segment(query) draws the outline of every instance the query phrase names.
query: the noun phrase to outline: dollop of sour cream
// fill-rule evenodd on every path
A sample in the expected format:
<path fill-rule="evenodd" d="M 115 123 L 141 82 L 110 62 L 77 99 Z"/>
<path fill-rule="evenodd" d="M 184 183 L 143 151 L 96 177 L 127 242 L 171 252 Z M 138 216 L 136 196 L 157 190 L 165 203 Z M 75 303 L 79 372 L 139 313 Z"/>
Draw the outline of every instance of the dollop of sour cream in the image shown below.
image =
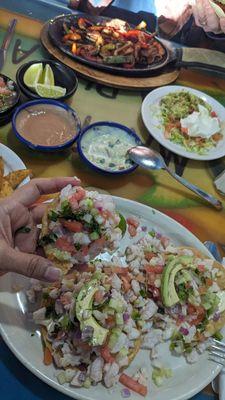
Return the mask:
<path fill-rule="evenodd" d="M 196 137 L 209 138 L 216 133 L 220 132 L 221 129 L 220 124 L 218 117 L 212 117 L 208 109 L 201 105 L 199 105 L 199 112 L 195 111 L 187 117 L 180 120 L 182 128 L 187 129 L 187 134 L 191 137 Z"/>

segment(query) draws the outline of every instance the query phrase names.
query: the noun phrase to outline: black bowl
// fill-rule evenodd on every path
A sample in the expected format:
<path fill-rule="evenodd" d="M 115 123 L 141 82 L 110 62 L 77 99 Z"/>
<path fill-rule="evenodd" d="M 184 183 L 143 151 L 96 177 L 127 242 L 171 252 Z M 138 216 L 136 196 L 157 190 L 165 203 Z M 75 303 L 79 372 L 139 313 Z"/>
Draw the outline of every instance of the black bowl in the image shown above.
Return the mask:
<path fill-rule="evenodd" d="M 43 98 L 34 92 L 27 86 L 25 85 L 24 80 L 24 75 L 26 71 L 32 64 L 41 63 L 44 65 L 49 64 L 53 71 L 55 80 L 55 85 L 60 86 L 66 88 L 66 94 L 56 99 L 56 100 L 61 101 L 67 100 L 74 94 L 77 89 L 78 85 L 78 80 L 76 74 L 73 70 L 61 63 L 53 60 L 38 60 L 32 61 L 24 64 L 17 70 L 16 77 L 17 83 L 22 93 L 27 97 L 32 100 Z"/>
<path fill-rule="evenodd" d="M 14 111 L 15 107 L 18 105 L 20 97 L 20 91 L 15 81 L 8 77 L 2 74 L 0 74 L 0 78 L 1 76 L 4 80 L 4 82 L 12 81 L 13 82 L 14 90 L 16 94 L 15 95 L 12 99 L 12 101 L 8 108 L 3 111 L 2 112 L 0 108 L 0 126 L 5 124 L 9 122 L 10 121 Z"/>

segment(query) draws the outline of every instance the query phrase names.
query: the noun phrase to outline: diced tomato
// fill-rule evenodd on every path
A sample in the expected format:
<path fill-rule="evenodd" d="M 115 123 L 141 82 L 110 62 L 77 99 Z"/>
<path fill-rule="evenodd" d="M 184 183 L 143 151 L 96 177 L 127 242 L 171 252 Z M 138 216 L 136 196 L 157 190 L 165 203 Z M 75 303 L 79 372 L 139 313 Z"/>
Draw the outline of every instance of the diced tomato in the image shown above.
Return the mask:
<path fill-rule="evenodd" d="M 202 295 L 206 293 L 207 291 L 207 290 L 206 286 L 202 286 L 198 288 L 198 291 L 200 295 Z"/>
<path fill-rule="evenodd" d="M 85 195 L 86 195 L 86 191 L 81 187 L 77 187 L 76 190 L 76 192 L 70 196 L 69 201 L 73 203 L 74 200 L 79 201 L 83 199 L 84 199 Z"/>
<path fill-rule="evenodd" d="M 124 276 L 121 276 L 121 279 L 123 283 L 122 284 L 124 291 L 127 292 L 130 290 L 131 286 L 128 279 Z"/>
<path fill-rule="evenodd" d="M 89 251 L 89 247 L 87 246 L 83 246 L 82 249 L 82 254 L 84 257 L 88 255 Z"/>
<path fill-rule="evenodd" d="M 128 227 L 128 231 L 131 237 L 135 237 L 137 233 L 137 230 L 134 226 L 130 225 Z"/>
<path fill-rule="evenodd" d="M 154 285 L 155 280 L 156 278 L 156 274 L 151 272 L 152 273 L 148 273 L 147 271 L 147 283 L 150 285 Z"/>
<path fill-rule="evenodd" d="M 150 266 L 152 265 L 149 265 L 145 266 L 145 268 L 146 272 L 150 273 L 161 274 L 163 271 L 164 267 L 160 265 Z"/>
<path fill-rule="evenodd" d="M 205 266 L 201 264 L 198 265 L 198 270 L 202 272 L 206 271 L 205 270 Z"/>
<path fill-rule="evenodd" d="M 197 314 L 200 315 L 205 315 L 205 310 L 203 306 L 195 306 Z"/>
<path fill-rule="evenodd" d="M 126 220 L 126 221 L 128 225 L 132 225 L 133 227 L 138 228 L 139 224 L 140 224 L 138 220 L 132 217 L 128 217 Z"/>
<path fill-rule="evenodd" d="M 183 128 L 182 126 L 181 130 L 183 134 L 188 135 L 188 128 Z"/>
<path fill-rule="evenodd" d="M 95 293 L 94 297 L 94 301 L 99 304 L 103 301 L 104 297 L 104 295 L 102 291 L 100 290 L 99 290 Z"/>
<path fill-rule="evenodd" d="M 190 325 L 193 326 L 193 325 L 197 326 L 198 325 L 203 321 L 204 317 L 204 315 L 199 315 L 199 316 L 191 321 L 190 320 Z"/>
<path fill-rule="evenodd" d="M 71 304 L 71 298 L 66 294 L 68 293 L 65 293 L 60 296 L 60 301 L 64 306 L 67 305 Z"/>
<path fill-rule="evenodd" d="M 104 209 L 100 211 L 100 215 L 105 219 L 107 220 L 108 219 L 112 217 L 112 213 L 108 210 Z"/>
<path fill-rule="evenodd" d="M 112 270 L 113 273 L 121 275 L 127 275 L 127 274 L 129 270 L 127 267 L 121 267 L 117 266 L 119 267 L 114 267 Z"/>
<path fill-rule="evenodd" d="M 89 344 L 81 341 L 79 341 L 79 343 L 77 347 L 79 348 L 80 346 L 83 350 L 90 351 L 91 347 Z"/>
<path fill-rule="evenodd" d="M 205 311 L 204 307 L 200 306 L 196 306 L 189 304 L 188 305 L 188 314 L 193 316 L 197 316 L 191 322 L 190 320 L 190 325 L 199 325 L 197 324 L 201 323 L 205 316 Z"/>
<path fill-rule="evenodd" d="M 115 317 L 113 315 L 109 315 L 106 319 L 105 321 L 108 329 L 110 329 L 114 327 L 115 327 Z"/>
<path fill-rule="evenodd" d="M 100 238 L 95 240 L 94 243 L 96 245 L 100 247 L 101 247 L 105 244 L 105 240 L 106 241 L 104 237 L 102 237 Z"/>
<path fill-rule="evenodd" d="M 149 261 L 156 255 L 152 252 L 145 252 L 144 255 L 145 255 L 145 259 L 148 261 Z"/>
<path fill-rule="evenodd" d="M 196 309 L 194 305 L 193 307 L 193 305 L 189 303 L 187 307 L 188 314 L 190 315 L 194 315 L 196 313 Z"/>
<path fill-rule="evenodd" d="M 64 227 L 70 231 L 75 233 L 82 232 L 83 227 L 82 223 L 81 223 L 77 221 L 69 221 L 61 219 L 63 220 L 60 221 L 63 226 Z"/>
<path fill-rule="evenodd" d="M 211 117 L 214 117 L 212 118 L 217 117 L 217 113 L 215 111 L 211 111 Z"/>
<path fill-rule="evenodd" d="M 139 274 L 136 276 L 135 276 L 134 280 L 135 278 L 138 282 L 142 283 L 145 283 L 146 280 L 144 276 L 145 275 Z"/>
<path fill-rule="evenodd" d="M 199 342 L 204 342 L 206 338 L 205 338 L 204 334 L 197 331 L 196 333 L 196 337 Z"/>
<path fill-rule="evenodd" d="M 206 278 L 205 282 L 206 284 L 206 286 L 212 286 L 213 284 L 213 280 L 209 278 Z"/>
<path fill-rule="evenodd" d="M 110 363 L 112 364 L 115 360 L 115 359 L 110 352 L 108 345 L 104 345 L 106 346 L 101 347 L 100 353 L 102 358 L 103 358 L 105 362 L 106 360 L 106 363 Z"/>
<path fill-rule="evenodd" d="M 137 381 L 127 375 L 123 373 L 120 376 L 119 381 L 120 383 L 137 393 L 143 396 L 146 396 L 147 394 L 147 387 L 141 384 Z"/>
<path fill-rule="evenodd" d="M 55 243 L 55 246 L 59 249 L 63 251 L 66 251 L 70 253 L 74 253 L 75 251 L 75 247 L 68 241 L 66 237 L 60 237 L 62 238 L 58 238 Z"/>

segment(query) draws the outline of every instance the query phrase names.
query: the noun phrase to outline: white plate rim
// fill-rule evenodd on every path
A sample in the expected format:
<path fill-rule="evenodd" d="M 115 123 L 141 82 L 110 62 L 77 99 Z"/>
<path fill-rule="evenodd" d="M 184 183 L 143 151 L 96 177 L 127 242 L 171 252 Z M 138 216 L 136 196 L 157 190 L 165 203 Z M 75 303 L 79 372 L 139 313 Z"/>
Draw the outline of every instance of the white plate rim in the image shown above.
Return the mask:
<path fill-rule="evenodd" d="M 149 123 L 147 115 L 150 111 L 146 109 L 151 105 L 151 101 L 155 96 L 159 99 L 171 92 L 180 91 L 186 90 L 194 94 L 208 102 L 211 105 L 220 109 L 224 114 L 224 122 L 225 120 L 225 107 L 219 102 L 215 99 L 209 95 L 199 90 L 186 86 L 173 85 L 169 86 L 169 85 L 155 89 L 148 94 L 144 99 L 141 106 L 141 113 L 142 119 L 146 128 L 151 136 L 159 143 L 164 147 L 176 154 L 186 158 L 201 161 L 206 161 L 215 160 L 221 158 L 225 156 L 225 135 L 222 143 L 219 144 L 219 149 L 216 147 L 213 149 L 211 154 L 199 155 L 193 152 L 189 152 L 184 149 L 181 145 L 177 145 L 170 141 L 164 138 L 162 131 L 154 126 Z M 218 154 L 213 154 L 218 151 Z M 157 130 L 155 132 L 155 127 Z"/>
<path fill-rule="evenodd" d="M 22 160 L 15 152 L 5 145 L 1 143 L 0 146 L 0 155 L 3 159 L 3 161 L 10 162 L 12 162 L 14 165 L 11 171 L 14 171 L 22 169 L 26 169 L 26 167 L 23 161 Z M 18 186 L 21 186 L 29 182 L 30 180 L 30 178 L 28 177 L 24 179 L 24 181 Z"/>
<path fill-rule="evenodd" d="M 83 395 L 79 392 L 79 388 L 74 388 L 73 395 L 67 390 L 65 386 L 61 385 L 52 379 L 44 373 L 36 369 L 25 355 L 21 351 L 17 349 L 13 342 L 8 338 L 7 331 L 7 326 L 5 330 L 0 320 L 0 333 L 2 337 L 6 344 L 21 363 L 37 377 L 50 386 L 60 392 L 72 398 L 82 400 L 92 400 L 93 398 L 87 390 L 87 395 Z M 182 225 L 178 222 L 165 214 L 151 207 L 141 203 L 131 200 L 115 196 L 113 196 L 114 199 L 119 208 L 121 204 L 127 204 L 132 208 L 136 207 L 145 209 L 145 210 L 157 215 L 164 219 L 169 223 L 175 226 L 185 232 L 188 237 L 188 240 L 194 240 L 196 244 L 196 248 L 202 251 L 211 258 L 213 258 L 212 255 L 199 239 L 195 235 Z M 220 365 L 216 365 L 212 371 L 211 375 L 209 375 L 196 386 L 188 391 L 178 396 L 173 398 L 172 400 L 187 400 L 198 393 L 204 388 L 218 375 L 222 368 Z M 117 397 L 112 396 L 111 399 L 117 399 Z M 140 399 L 140 396 L 136 397 Z"/>

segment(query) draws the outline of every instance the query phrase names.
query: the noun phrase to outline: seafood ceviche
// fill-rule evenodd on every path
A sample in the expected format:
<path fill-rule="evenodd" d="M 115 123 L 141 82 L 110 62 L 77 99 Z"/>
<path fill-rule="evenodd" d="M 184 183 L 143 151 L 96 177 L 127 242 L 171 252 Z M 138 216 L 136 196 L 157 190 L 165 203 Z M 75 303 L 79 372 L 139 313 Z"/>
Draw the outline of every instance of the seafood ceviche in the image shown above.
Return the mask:
<path fill-rule="evenodd" d="M 188 362 L 195 362 L 201 353 L 206 349 L 209 337 L 214 335 L 221 340 L 219 331 L 225 323 L 225 271 L 221 265 L 190 248 L 176 248 L 167 237 L 152 231 L 146 234 L 136 242 L 129 245 L 123 254 L 113 255 L 110 261 L 104 261 L 99 258 L 87 263 L 85 270 L 71 272 L 63 278 L 61 282 L 45 287 L 38 284 L 29 290 L 29 299 L 35 301 L 37 295 L 41 296 L 41 303 L 33 315 L 34 321 L 41 326 L 44 349 L 44 361 L 47 365 L 53 362 L 61 371 L 57 373 L 58 381 L 62 384 L 68 382 L 71 386 L 88 388 L 102 382 L 106 388 L 111 388 L 119 382 L 126 387 L 126 391 L 132 390 L 144 396 L 147 394 L 149 376 L 142 367 L 133 377 L 126 373 L 126 369 L 140 349 L 149 350 L 153 370 L 152 381 L 159 386 L 172 375 L 171 369 L 163 365 L 158 355 L 158 346 L 164 342 L 168 342 L 171 352 L 185 356 Z"/>
<path fill-rule="evenodd" d="M 183 146 L 188 151 L 194 152 L 200 155 L 204 155 L 212 148 L 216 146 L 221 139 L 223 139 L 222 128 L 221 122 L 212 107 L 202 99 L 187 91 L 181 90 L 182 91 L 172 92 L 163 97 L 160 101 L 160 109 L 161 119 L 164 131 L 165 138 L 175 143 Z"/>
<path fill-rule="evenodd" d="M 46 256 L 53 261 L 62 269 L 64 273 L 70 270 L 74 264 L 86 263 L 97 256 L 101 252 L 106 249 L 110 251 L 118 248 L 122 236 L 122 232 L 120 228 L 120 217 L 115 209 L 115 205 L 110 195 L 102 195 L 95 191 L 88 191 L 79 186 L 73 187 L 69 185 L 62 190 L 60 194 L 48 208 L 42 222 L 42 233 L 40 243 L 44 248 Z"/>
<path fill-rule="evenodd" d="M 17 93 L 15 90 L 13 81 L 5 79 L 4 77 L 0 75 L 0 113 L 5 111 L 12 106 L 15 100 L 16 95 L 17 97 Z"/>
<path fill-rule="evenodd" d="M 74 19 L 74 24 L 63 24 L 63 34 L 62 41 L 70 49 L 72 54 L 91 62 L 122 67 L 126 69 L 132 69 L 138 67 L 144 67 L 160 61 L 165 56 L 165 51 L 162 45 L 155 39 L 153 34 L 148 33 L 143 30 L 146 26 L 145 22 L 140 23 L 136 28 L 130 28 L 127 22 L 117 19 L 97 23 L 85 18 L 82 17 Z"/>

